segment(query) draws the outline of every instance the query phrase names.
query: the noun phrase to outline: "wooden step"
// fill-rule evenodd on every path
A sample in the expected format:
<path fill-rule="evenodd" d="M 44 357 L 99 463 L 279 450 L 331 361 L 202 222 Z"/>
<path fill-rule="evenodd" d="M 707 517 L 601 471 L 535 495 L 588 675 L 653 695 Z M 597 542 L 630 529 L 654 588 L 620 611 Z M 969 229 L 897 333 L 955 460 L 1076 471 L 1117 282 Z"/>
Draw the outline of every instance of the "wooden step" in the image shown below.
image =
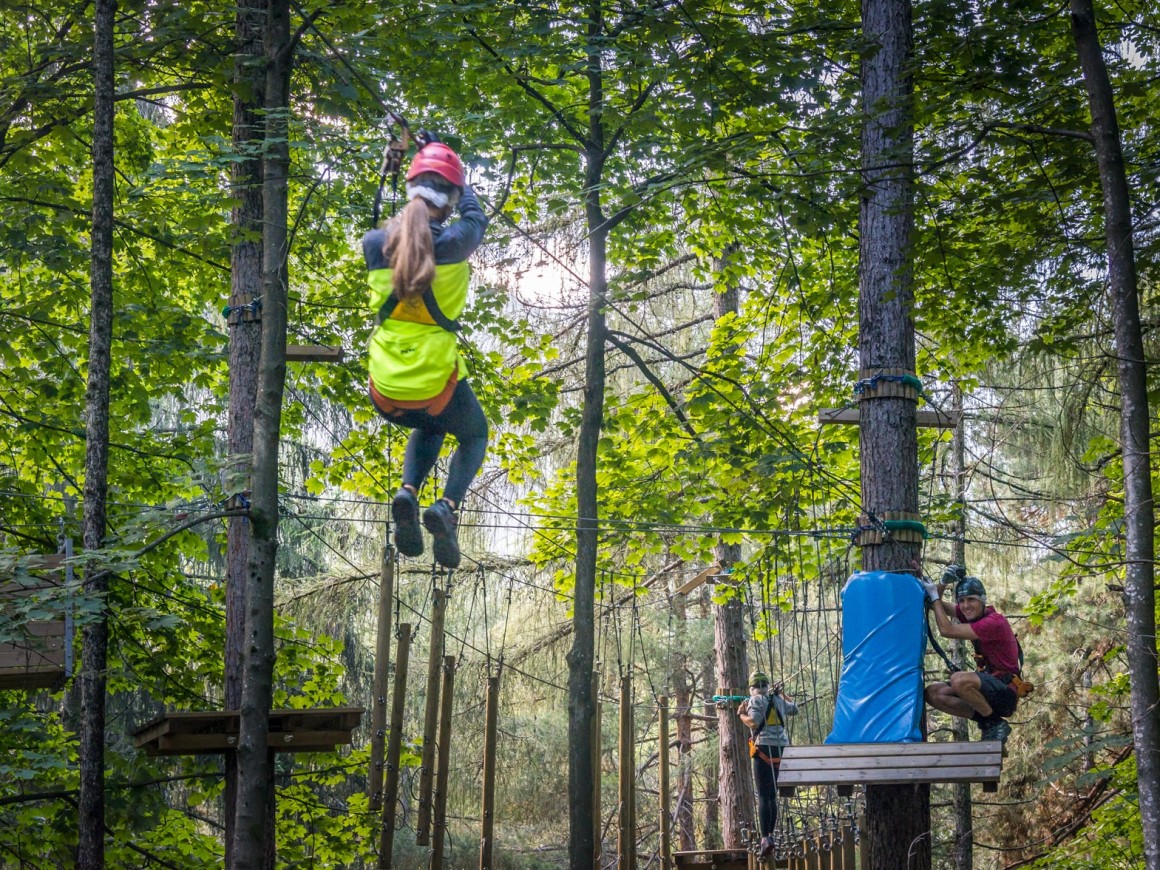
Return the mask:
<path fill-rule="evenodd" d="M 945 743 L 890 743 L 836 744 L 788 747 L 784 750 L 777 783 L 784 794 L 791 794 L 794 787 L 837 785 L 840 793 L 847 794 L 855 784 L 893 784 L 981 782 L 985 791 L 995 791 L 1001 775 L 1003 744 L 998 741 Z"/>

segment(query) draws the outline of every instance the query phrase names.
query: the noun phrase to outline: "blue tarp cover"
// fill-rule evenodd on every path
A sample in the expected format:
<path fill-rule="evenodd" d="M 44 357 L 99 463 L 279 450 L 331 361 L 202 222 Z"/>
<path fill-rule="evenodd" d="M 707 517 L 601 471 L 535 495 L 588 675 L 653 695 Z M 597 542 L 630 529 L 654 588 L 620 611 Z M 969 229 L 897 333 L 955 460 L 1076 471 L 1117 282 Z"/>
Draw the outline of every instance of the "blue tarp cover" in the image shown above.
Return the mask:
<path fill-rule="evenodd" d="M 842 594 L 843 630 L 843 662 L 832 730 L 825 743 L 923 742 L 920 725 L 923 710 L 923 661 L 926 645 L 926 620 L 923 588 L 912 575 L 881 572 L 857 572 L 848 580 Z"/>

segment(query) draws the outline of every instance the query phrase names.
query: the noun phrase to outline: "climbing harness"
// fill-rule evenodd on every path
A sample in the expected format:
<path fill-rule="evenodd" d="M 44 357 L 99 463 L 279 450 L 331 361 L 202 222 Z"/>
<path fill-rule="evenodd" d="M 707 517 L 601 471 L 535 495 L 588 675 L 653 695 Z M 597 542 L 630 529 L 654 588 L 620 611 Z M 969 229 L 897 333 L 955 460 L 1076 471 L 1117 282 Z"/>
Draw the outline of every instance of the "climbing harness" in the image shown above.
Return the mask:
<path fill-rule="evenodd" d="M 973 639 L 972 643 L 975 650 L 976 670 L 989 674 L 1009 686 L 1020 699 L 1031 695 L 1035 690 L 1034 684 L 1022 678 L 1020 673 L 1011 673 L 994 669 L 981 650 L 980 642 Z M 1020 671 L 1022 670 L 1024 658 L 1022 647 L 1019 638 L 1015 636 L 1017 646 Z"/>
<path fill-rule="evenodd" d="M 459 332 L 461 328 L 459 321 L 447 317 L 441 309 L 432 290 L 429 286 L 420 298 L 431 323 L 440 327 L 446 331 L 454 334 Z M 400 302 L 393 290 L 378 310 L 376 325 L 380 324 L 392 317 Z M 406 317 L 397 317 L 394 319 L 423 322 L 410 314 Z"/>

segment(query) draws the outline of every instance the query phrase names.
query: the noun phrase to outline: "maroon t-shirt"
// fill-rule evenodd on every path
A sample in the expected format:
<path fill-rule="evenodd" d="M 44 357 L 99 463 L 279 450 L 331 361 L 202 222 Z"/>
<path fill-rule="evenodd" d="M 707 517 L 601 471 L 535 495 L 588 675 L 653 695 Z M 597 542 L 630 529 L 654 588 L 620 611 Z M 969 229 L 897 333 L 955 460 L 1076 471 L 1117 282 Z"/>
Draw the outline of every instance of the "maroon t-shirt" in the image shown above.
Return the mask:
<path fill-rule="evenodd" d="M 979 648 L 995 672 L 1017 674 L 1020 670 L 1019 666 L 1018 643 L 1007 619 L 990 605 L 985 608 L 984 615 L 974 622 L 967 623 L 960 609 L 956 606 L 956 618 L 969 625 L 979 639 Z"/>

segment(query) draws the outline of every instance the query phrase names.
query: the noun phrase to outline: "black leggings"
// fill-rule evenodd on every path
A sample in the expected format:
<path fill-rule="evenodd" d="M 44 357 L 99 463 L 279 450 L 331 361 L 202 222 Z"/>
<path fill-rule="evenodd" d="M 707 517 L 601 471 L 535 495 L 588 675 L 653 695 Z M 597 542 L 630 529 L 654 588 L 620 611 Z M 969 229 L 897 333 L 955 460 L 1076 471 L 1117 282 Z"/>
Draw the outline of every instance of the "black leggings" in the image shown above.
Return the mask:
<path fill-rule="evenodd" d="M 488 422 L 477 399 L 466 380 L 459 380 L 448 404 L 441 414 L 433 416 L 422 410 L 404 410 L 396 416 L 386 416 L 391 423 L 412 429 L 405 451 L 403 470 L 403 483 L 413 486 L 418 493 L 437 460 L 447 434 L 453 435 L 459 443 L 452 456 L 443 495 L 458 506 L 462 504 L 468 488 L 482 465 L 488 442 Z"/>
<path fill-rule="evenodd" d="M 780 759 L 782 751 L 781 747 L 767 746 L 758 746 L 760 754 L 752 756 L 752 766 L 757 798 L 760 829 L 762 837 L 772 834 L 776 826 L 778 812 L 777 805 L 777 766 L 762 758 L 761 753 L 772 759 Z"/>

